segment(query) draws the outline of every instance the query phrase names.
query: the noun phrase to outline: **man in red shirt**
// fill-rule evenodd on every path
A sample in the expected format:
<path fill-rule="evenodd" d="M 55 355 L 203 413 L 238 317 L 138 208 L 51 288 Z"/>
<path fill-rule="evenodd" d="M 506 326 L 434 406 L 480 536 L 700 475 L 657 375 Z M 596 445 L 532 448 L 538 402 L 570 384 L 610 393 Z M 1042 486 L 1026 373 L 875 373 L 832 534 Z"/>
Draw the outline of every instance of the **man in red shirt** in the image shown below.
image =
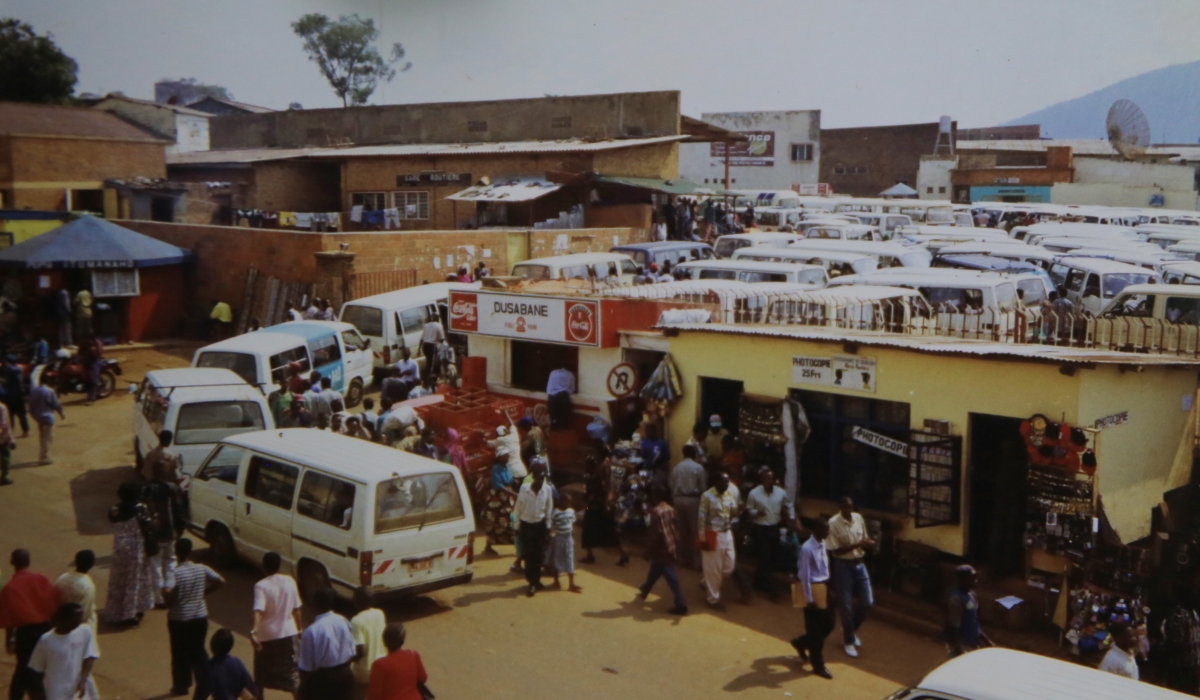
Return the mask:
<path fill-rule="evenodd" d="M 391 623 L 384 629 L 383 642 L 388 651 L 388 655 L 375 661 L 371 668 L 367 700 L 424 700 L 419 686 L 424 684 L 428 678 L 418 652 L 402 649 L 406 636 L 405 626 L 400 623 Z"/>
<path fill-rule="evenodd" d="M 0 627 L 5 628 L 6 653 L 16 655 L 16 665 L 9 691 L 9 700 L 22 700 L 27 692 L 31 692 L 31 685 L 35 680 L 26 666 L 40 637 L 51 629 L 50 621 L 58 607 L 58 595 L 53 585 L 44 575 L 29 571 L 31 561 L 29 552 L 23 548 L 12 551 L 10 562 L 15 570 L 13 576 L 0 592 Z"/>

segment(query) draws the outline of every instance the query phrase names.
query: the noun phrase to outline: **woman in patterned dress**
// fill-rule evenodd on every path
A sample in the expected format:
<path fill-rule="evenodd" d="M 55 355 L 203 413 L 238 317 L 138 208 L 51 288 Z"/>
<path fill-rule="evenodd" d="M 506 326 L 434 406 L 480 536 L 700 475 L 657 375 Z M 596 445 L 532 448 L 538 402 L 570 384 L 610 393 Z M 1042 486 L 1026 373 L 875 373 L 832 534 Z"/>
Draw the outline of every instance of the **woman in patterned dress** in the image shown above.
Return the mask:
<path fill-rule="evenodd" d="M 114 526 L 113 558 L 104 615 L 106 622 L 121 624 L 135 624 L 140 622 L 144 612 L 153 608 L 153 576 L 146 552 L 143 531 L 143 520 L 147 517 L 144 506 L 139 502 L 142 487 L 136 482 L 128 482 L 118 487 L 119 503 L 110 510 L 109 519 Z"/>
<path fill-rule="evenodd" d="M 488 540 L 483 554 L 499 555 L 492 545 L 514 543 L 514 536 L 511 515 L 516 503 L 517 494 L 513 489 L 514 478 L 507 464 L 507 455 L 497 454 L 497 462 L 493 465 L 491 473 L 491 489 L 482 511 L 483 525 Z"/>

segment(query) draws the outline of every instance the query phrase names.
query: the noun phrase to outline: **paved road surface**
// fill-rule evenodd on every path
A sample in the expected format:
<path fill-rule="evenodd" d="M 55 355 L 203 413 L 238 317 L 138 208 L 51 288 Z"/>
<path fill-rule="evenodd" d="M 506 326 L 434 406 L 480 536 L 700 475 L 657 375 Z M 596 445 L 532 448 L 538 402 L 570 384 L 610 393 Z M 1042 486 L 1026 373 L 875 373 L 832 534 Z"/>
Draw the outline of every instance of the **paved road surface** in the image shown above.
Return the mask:
<path fill-rule="evenodd" d="M 636 558 L 628 568 L 614 567 L 615 556 L 598 551 L 599 564 L 580 568 L 577 579 L 584 593 L 549 592 L 525 599 L 521 579 L 507 572 L 508 559 L 478 561 L 473 583 L 386 608 L 388 616 L 406 622 L 410 647 L 420 652 L 430 676 L 430 688 L 441 698 L 723 698 L 832 698 L 877 700 L 918 679 L 944 659 L 942 646 L 883 623 L 869 621 L 862 632 L 862 655 L 854 661 L 842 654 L 836 631 L 826 648 L 834 681 L 817 678 L 802 670 L 786 641 L 800 632 L 801 614 L 786 604 L 757 599 L 748 607 L 732 603 L 724 614 L 713 614 L 705 607 L 695 571 L 681 575 L 694 614 L 680 620 L 665 614 L 668 592 L 663 581 L 646 604 L 632 601 L 647 565 Z M 18 440 L 13 476 L 17 484 L 0 489 L 0 548 L 3 552 L 3 580 L 11 575 L 6 553 L 18 545 L 32 550 L 35 569 L 53 578 L 66 569 L 76 549 L 95 549 L 99 563 L 94 572 L 101 607 L 108 579 L 111 538 L 105 516 L 119 483 L 132 475 L 131 397 L 121 393 L 87 408 L 78 398 L 65 405 L 67 419 L 58 428 L 50 466 L 36 467 L 36 436 Z M 165 698 L 170 681 L 165 612 L 151 611 L 138 629 L 101 628 L 97 681 L 104 699 Z M 223 571 L 229 583 L 210 599 L 210 624 L 232 628 L 237 638 L 235 653 L 250 664 L 251 589 L 257 575 L 249 565 Z M 192 348 L 116 352 L 127 360 L 124 380 L 139 381 L 146 370 L 187 364 Z M 0 692 L 6 692 L 13 657 L 0 656 Z M 267 698 L 286 697 L 272 691 Z"/>

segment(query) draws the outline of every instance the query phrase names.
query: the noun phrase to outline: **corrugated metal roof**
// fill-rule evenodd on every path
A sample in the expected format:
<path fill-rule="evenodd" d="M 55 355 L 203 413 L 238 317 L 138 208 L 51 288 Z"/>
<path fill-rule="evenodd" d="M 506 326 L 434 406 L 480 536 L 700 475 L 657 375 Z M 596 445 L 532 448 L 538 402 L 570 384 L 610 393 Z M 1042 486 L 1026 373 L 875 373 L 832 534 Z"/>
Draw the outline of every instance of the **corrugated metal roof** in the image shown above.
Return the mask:
<path fill-rule="evenodd" d="M 1023 140 L 1006 140 L 960 141 L 957 145 L 958 151 L 1010 151 L 1043 152 L 1050 147 L 1071 147 L 1073 155 L 1115 156 L 1116 152 L 1108 141 L 1103 139 L 1053 139 Z M 1186 153 L 1200 155 L 1200 147 L 1160 145 L 1149 147 L 1146 153 L 1150 155 L 1178 155 Z"/>
<path fill-rule="evenodd" d="M 671 179 L 604 176 L 597 175 L 592 177 L 594 183 L 621 185 L 650 190 L 667 195 L 702 195 L 735 196 L 737 192 L 727 191 L 720 187 L 703 185 L 681 178 Z"/>
<path fill-rule="evenodd" d="M 734 334 L 840 343 L 851 341 L 862 345 L 898 348 L 920 352 L 969 355 L 984 357 L 1009 357 L 1043 362 L 1081 364 L 1110 364 L 1200 367 L 1200 359 L 1160 354 L 1138 354 L 1043 345 L 1027 345 L 973 340 L 940 336 L 913 336 L 838 329 L 823 329 L 806 326 L 709 324 L 701 323 L 665 324 L 658 328 L 682 331 Z"/>
<path fill-rule="evenodd" d="M 146 130 L 132 124 L 109 112 L 85 108 L 10 102 L 0 102 L 0 135 L 42 136 L 47 137 L 108 139 L 117 140 L 168 143 L 165 139 L 156 137 Z"/>
<path fill-rule="evenodd" d="M 489 143 L 438 144 L 402 144 L 333 148 L 329 147 L 236 149 L 168 154 L 167 165 L 210 165 L 232 163 L 249 163 L 265 161 L 310 158 L 387 157 L 477 155 L 584 152 L 597 152 L 681 141 L 687 138 L 684 134 L 651 138 L 592 141 L 569 139 L 554 141 L 528 141 Z"/>
<path fill-rule="evenodd" d="M 133 98 L 120 95 L 108 95 L 95 104 L 93 108 L 104 110 L 104 103 L 110 101 L 121 101 L 144 106 L 149 107 L 167 110 L 187 116 L 207 118 L 214 116 L 209 113 L 182 105 L 159 103 L 153 101 Z"/>
<path fill-rule="evenodd" d="M 195 105 L 210 101 L 227 105 L 255 114 L 277 111 L 269 108 L 249 104 L 232 100 L 228 100 L 210 96 L 206 96 L 190 103 L 189 107 L 200 110 L 193 105 Z"/>
<path fill-rule="evenodd" d="M 490 185 L 480 185 L 471 187 L 446 197 L 446 200 L 484 202 L 524 202 L 536 199 L 561 189 L 563 185 L 559 183 L 552 183 L 540 178 L 510 178 L 500 180 Z"/>

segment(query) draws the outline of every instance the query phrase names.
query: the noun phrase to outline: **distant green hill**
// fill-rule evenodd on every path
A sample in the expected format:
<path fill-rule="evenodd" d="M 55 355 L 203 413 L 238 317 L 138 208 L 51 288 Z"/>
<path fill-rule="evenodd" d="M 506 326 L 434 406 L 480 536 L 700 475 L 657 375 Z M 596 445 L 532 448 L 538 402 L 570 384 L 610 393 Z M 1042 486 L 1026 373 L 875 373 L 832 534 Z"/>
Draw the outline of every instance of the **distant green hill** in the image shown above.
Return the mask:
<path fill-rule="evenodd" d="M 1149 119 L 1153 143 L 1200 143 L 1200 61 L 1157 69 L 1116 83 L 1086 95 L 1056 104 L 1041 110 L 1010 121 L 1005 125 L 1040 124 L 1043 138 L 1106 138 L 1105 118 L 1112 103 L 1119 99 L 1130 99 L 1138 103 Z"/>

